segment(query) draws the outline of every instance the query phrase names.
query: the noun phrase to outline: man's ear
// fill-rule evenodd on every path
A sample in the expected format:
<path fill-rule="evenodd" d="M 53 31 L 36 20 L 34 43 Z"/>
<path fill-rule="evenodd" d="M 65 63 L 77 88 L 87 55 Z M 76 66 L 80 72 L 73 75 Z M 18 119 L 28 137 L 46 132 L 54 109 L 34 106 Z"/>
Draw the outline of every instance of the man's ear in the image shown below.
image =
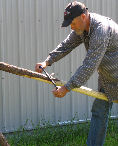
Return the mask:
<path fill-rule="evenodd" d="M 83 13 L 82 15 L 81 13 L 81 19 L 84 21 L 86 17 L 87 16 Z"/>

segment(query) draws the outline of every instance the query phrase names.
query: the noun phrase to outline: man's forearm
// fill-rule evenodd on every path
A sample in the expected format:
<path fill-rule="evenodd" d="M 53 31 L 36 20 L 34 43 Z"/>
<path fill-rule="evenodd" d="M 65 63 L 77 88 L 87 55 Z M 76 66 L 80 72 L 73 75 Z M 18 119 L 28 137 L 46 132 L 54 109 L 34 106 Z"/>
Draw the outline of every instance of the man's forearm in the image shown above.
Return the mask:
<path fill-rule="evenodd" d="M 74 49 L 78 46 L 83 42 L 83 36 L 75 35 L 77 34 L 73 31 L 72 31 L 63 42 L 58 45 L 53 51 L 49 53 L 49 55 L 45 61 L 49 63 L 46 63 L 49 65 L 47 66 L 51 66 L 54 62 L 56 62 L 67 55 L 68 54 Z"/>

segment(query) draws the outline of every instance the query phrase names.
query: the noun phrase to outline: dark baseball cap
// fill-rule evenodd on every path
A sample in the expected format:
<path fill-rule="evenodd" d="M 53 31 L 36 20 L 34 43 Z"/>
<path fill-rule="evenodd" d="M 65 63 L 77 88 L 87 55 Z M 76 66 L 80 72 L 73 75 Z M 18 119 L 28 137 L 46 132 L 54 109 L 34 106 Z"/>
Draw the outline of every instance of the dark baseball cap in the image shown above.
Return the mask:
<path fill-rule="evenodd" d="M 86 12 L 86 10 L 88 10 L 88 8 L 86 8 L 84 4 L 76 1 L 69 3 L 65 9 L 64 14 L 64 20 L 62 24 L 62 27 L 66 27 L 70 25 L 72 23 L 73 19 L 77 17 Z"/>

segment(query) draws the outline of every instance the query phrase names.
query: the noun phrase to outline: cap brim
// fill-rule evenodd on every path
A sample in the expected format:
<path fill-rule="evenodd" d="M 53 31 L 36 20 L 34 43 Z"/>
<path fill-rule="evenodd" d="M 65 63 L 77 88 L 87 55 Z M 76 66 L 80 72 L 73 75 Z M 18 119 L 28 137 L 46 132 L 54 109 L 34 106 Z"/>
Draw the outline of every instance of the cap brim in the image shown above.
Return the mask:
<path fill-rule="evenodd" d="M 72 22 L 72 19 L 68 19 L 70 20 L 64 20 L 61 27 L 65 27 L 69 26 Z"/>

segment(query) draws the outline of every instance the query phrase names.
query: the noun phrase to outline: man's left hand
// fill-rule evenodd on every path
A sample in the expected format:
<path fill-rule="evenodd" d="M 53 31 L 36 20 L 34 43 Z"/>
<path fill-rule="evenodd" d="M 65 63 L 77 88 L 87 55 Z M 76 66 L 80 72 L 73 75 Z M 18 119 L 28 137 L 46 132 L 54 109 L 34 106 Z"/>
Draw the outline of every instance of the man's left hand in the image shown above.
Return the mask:
<path fill-rule="evenodd" d="M 58 89 L 55 89 L 52 91 L 54 96 L 57 97 L 61 98 L 65 96 L 68 91 L 69 93 L 69 90 L 64 86 L 57 86 Z"/>

